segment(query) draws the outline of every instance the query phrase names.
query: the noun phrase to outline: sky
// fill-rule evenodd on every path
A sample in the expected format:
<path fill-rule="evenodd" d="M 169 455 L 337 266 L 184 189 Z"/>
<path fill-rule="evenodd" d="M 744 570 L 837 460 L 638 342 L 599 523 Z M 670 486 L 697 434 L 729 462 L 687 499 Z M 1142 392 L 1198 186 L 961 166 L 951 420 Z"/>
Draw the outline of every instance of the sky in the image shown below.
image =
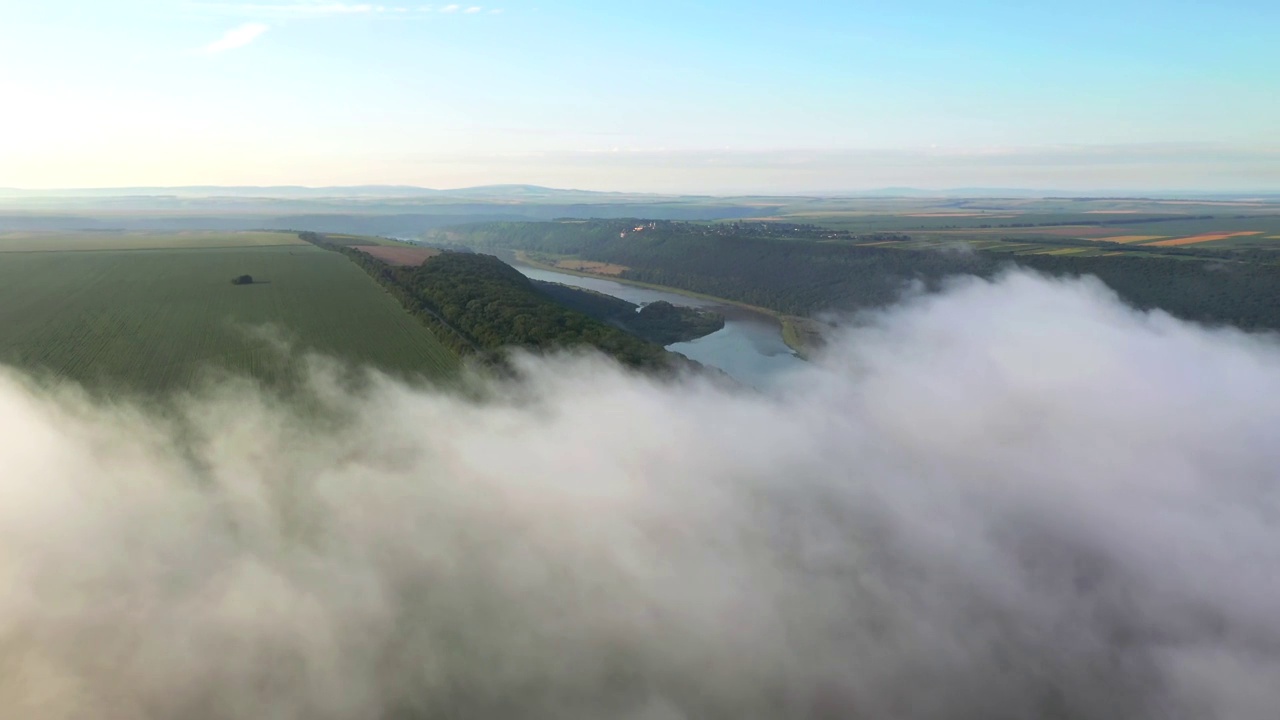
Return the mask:
<path fill-rule="evenodd" d="M 596 0 L 475 0 L 483 4 L 257 0 L 245 3 L 171 0 L 54 0 L 0 3 L 0 187 L 41 188 L 164 185 L 274 185 L 408 184 L 439 188 L 501 183 L 527 183 L 584 189 L 671 192 L 815 192 L 887 187 L 1280 190 L 1280 42 L 1280 5 L 1270 0 L 1019 2 L 757 2 L 750 0 L 603 2 Z"/>

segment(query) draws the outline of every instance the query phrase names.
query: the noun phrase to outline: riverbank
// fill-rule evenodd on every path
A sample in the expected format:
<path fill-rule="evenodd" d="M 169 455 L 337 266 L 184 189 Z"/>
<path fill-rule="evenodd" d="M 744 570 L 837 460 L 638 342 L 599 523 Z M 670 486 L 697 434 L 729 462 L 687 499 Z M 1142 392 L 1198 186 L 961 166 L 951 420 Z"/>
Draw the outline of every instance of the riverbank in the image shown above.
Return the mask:
<path fill-rule="evenodd" d="M 738 301 L 677 288 L 623 278 L 615 275 L 590 273 L 566 268 L 532 259 L 524 250 L 509 251 L 516 262 L 545 271 L 596 279 L 669 293 L 739 308 L 771 317 L 780 324 L 782 341 L 801 359 L 808 360 L 810 352 L 820 346 L 820 336 L 813 321 L 807 318 L 789 315 L 766 308 Z"/>

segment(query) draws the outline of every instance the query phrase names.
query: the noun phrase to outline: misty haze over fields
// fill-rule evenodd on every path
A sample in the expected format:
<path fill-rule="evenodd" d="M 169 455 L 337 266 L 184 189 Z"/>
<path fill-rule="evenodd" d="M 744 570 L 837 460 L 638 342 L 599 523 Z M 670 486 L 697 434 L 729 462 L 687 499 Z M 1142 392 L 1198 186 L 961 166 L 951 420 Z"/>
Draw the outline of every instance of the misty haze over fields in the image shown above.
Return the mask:
<path fill-rule="evenodd" d="M 1280 498 L 1276 484 L 1280 345 L 1274 336 L 1206 328 L 1130 310 L 1095 281 L 1056 281 L 1018 272 L 993 282 L 970 280 L 854 322 L 817 362 L 772 395 L 724 388 L 693 377 L 672 385 L 629 374 L 596 357 L 529 359 L 511 382 L 482 381 L 481 399 L 384 380 L 352 395 L 317 363 L 305 415 L 242 382 L 218 381 L 176 402 L 168 413 L 41 387 L 10 370 L 0 389 L 4 502 L 0 515 L 0 637 L 4 637 L 0 713 L 27 718 L 575 718 L 1270 718 L 1280 666 Z"/>

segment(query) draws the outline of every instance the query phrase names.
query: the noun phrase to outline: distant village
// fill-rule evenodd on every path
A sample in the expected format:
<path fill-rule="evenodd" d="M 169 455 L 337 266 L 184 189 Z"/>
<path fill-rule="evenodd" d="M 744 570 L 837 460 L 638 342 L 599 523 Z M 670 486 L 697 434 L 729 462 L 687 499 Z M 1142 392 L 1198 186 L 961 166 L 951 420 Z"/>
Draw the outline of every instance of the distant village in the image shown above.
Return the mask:
<path fill-rule="evenodd" d="M 822 227 L 816 225 L 776 222 L 749 222 L 693 223 L 677 221 L 652 221 L 619 230 L 619 238 L 625 238 L 630 234 L 665 230 L 721 237 L 778 237 L 812 239 L 840 240 L 861 242 L 910 241 L 912 237 L 904 233 L 887 232 L 862 234 Z"/>
<path fill-rule="evenodd" d="M 657 222 L 651 222 L 646 225 L 639 225 L 633 228 L 632 232 L 639 233 L 648 230 L 653 230 L 657 228 Z M 620 237 L 623 238 L 627 237 L 628 231 L 620 231 Z"/>

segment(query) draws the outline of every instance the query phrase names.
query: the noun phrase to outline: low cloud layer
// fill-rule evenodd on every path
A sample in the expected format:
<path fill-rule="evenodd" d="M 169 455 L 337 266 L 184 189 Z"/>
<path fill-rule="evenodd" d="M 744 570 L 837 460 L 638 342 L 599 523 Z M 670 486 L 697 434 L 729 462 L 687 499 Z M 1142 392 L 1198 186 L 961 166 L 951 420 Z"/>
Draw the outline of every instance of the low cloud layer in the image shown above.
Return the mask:
<path fill-rule="evenodd" d="M 522 380 L 488 388 L 483 402 L 382 381 L 354 396 L 318 376 L 305 414 L 235 383 L 211 389 L 165 413 L 37 390 L 13 372 L 0 383 L 0 706 L 0 716 L 53 719 L 628 718 L 974 719 L 1273 718 L 1280 691 L 1280 452 L 1280 348 L 1274 339 L 1203 328 L 1125 309 L 1100 284 L 1013 274 L 993 283 L 973 280 L 859 322 L 815 365 L 770 394 L 732 391 L 696 380 L 662 386 L 586 357 L 527 362 Z"/>

